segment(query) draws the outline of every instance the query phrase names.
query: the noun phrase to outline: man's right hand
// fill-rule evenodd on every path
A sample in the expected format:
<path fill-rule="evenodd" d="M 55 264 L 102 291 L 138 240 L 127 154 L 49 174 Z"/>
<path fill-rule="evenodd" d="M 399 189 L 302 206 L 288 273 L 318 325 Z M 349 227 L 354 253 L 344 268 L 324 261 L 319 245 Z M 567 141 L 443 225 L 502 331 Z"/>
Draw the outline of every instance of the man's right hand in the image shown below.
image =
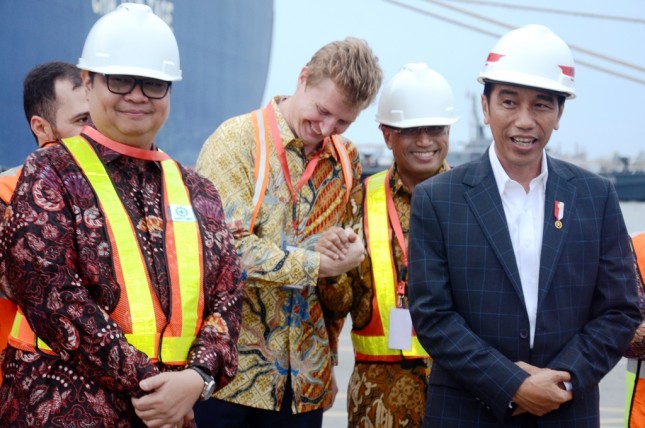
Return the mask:
<path fill-rule="evenodd" d="M 358 238 L 357 234 L 352 229 L 348 227 L 344 229 L 335 225 L 322 233 L 318 239 L 314 250 L 335 260 L 343 259 L 348 252 L 348 246 Z"/>
<path fill-rule="evenodd" d="M 515 363 L 530 375 L 520 386 L 513 397 L 513 401 L 518 405 L 516 411 L 512 414 L 517 415 L 526 412 L 539 416 L 543 415 L 554 410 L 558 409 L 560 405 L 573 399 L 573 393 L 562 388 L 562 383 L 571 381 L 571 376 L 568 372 L 536 367 L 524 362 Z"/>
<path fill-rule="evenodd" d="M 359 265 L 365 259 L 365 249 L 363 241 L 356 234 L 354 240 L 348 240 L 346 248 L 347 250 L 345 256 L 339 259 L 334 259 L 321 252 L 320 256 L 319 277 L 321 278 L 338 276 Z"/>

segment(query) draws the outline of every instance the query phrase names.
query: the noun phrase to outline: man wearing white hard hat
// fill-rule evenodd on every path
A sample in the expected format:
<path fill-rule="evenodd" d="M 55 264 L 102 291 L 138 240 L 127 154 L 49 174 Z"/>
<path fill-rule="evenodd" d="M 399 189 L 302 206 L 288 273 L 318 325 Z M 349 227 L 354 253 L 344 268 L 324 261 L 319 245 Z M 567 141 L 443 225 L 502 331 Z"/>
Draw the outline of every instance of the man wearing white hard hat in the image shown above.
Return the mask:
<path fill-rule="evenodd" d="M 226 226 L 218 193 L 209 181 L 177 163 L 155 145 L 155 137 L 169 115 L 171 83 L 181 79 L 178 46 L 172 31 L 148 6 L 126 3 L 97 21 L 89 33 L 78 65 L 89 96 L 91 123 L 77 136 L 29 155 L 0 229 L 0 287 L 19 307 L 3 363 L 4 382 L 0 391 L 0 426 L 54 427 L 78 426 L 125 427 L 194 426 L 192 408 L 197 399 L 206 399 L 232 379 L 237 367 L 236 342 L 240 324 L 241 274 L 232 238 Z"/>
<path fill-rule="evenodd" d="M 483 157 L 439 175 L 417 186 L 413 195 L 410 228 L 409 296 L 412 319 L 420 342 L 433 358 L 424 423 L 426 427 L 599 427 L 599 382 L 620 359 L 641 319 L 637 304 L 633 259 L 616 192 L 608 180 L 546 154 L 545 148 L 563 113 L 566 99 L 574 99 L 574 61 L 566 43 L 545 26 L 529 25 L 505 34 L 492 49 L 478 80 L 485 85 L 481 101 L 485 121 L 490 127 L 494 141 Z"/>
<path fill-rule="evenodd" d="M 380 96 L 376 118 L 387 146 L 393 152 L 394 162 L 388 169 L 368 177 L 353 199 L 357 210 L 354 218 L 358 234 L 367 245 L 368 255 L 358 268 L 350 272 L 348 281 L 329 287 L 318 287 L 324 308 L 340 318 L 351 312 L 355 363 L 348 387 L 348 427 L 419 427 L 422 423 L 428 376 L 432 361 L 417 339 L 411 327 L 407 294 L 407 243 L 409 236 L 410 200 L 415 187 L 424 180 L 450 169 L 445 160 L 449 146 L 450 126 L 457 121 L 452 90 L 446 79 L 423 63 L 413 63 L 406 65 L 385 84 Z"/>

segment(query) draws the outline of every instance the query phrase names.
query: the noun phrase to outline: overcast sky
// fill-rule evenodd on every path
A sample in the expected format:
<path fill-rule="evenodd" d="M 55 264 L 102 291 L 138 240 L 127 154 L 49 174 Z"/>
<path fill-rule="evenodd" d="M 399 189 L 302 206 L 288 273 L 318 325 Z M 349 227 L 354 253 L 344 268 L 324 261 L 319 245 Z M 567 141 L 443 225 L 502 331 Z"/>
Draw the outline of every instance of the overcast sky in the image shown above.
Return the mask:
<path fill-rule="evenodd" d="M 481 94 L 482 86 L 476 80 L 490 50 L 501 35 L 513 28 L 533 23 L 547 25 L 571 46 L 576 63 L 576 82 L 577 98 L 566 103 L 559 131 L 554 133 L 549 145 L 568 154 L 583 148 L 591 159 L 613 155 L 634 156 L 645 150 L 645 49 L 645 0 L 543 0 L 539 2 L 528 0 L 472 1 L 454 0 L 274 0 L 274 31 L 271 63 L 264 99 L 265 104 L 272 95 L 293 93 L 299 71 L 317 49 L 328 42 L 351 36 L 365 38 L 379 58 L 386 80 L 393 76 L 405 63 L 424 62 L 444 76 L 452 86 L 460 119 L 453 127 L 451 133 L 451 148 L 470 139 L 472 123 L 470 94 Z M 376 103 L 363 112 L 345 135 L 357 144 L 381 144 L 382 137 L 374 120 Z M 533 7 L 579 13 L 575 15 L 552 13 L 527 9 Z M 441 5 L 462 9 L 483 19 L 447 8 Z M 591 66 L 610 69 L 612 73 L 599 71 Z M 510 4 L 519 6 L 514 9 L 502 6 Z M 614 73 L 623 74 L 634 80 L 620 77 Z M 585 51 L 601 55 L 596 58 Z"/>

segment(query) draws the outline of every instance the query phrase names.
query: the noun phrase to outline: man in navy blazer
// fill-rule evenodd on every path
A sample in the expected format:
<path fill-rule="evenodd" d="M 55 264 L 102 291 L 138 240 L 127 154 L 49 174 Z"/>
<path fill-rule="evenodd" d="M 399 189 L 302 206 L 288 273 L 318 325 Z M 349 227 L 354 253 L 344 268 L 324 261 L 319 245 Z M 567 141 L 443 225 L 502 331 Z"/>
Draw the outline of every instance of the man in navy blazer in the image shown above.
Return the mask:
<path fill-rule="evenodd" d="M 481 102 L 485 121 L 490 127 L 495 142 L 480 159 L 418 184 L 413 195 L 410 228 L 409 298 L 412 318 L 417 336 L 434 361 L 427 394 L 425 427 L 599 427 L 599 382 L 620 359 L 642 318 L 637 307 L 636 280 L 630 243 L 615 190 L 607 180 L 575 166 L 548 156 L 544 149 L 563 112 L 565 99 L 574 99 L 574 62 L 568 46 L 545 26 L 531 25 L 512 31 L 501 38 L 490 53 L 479 81 L 485 84 Z"/>

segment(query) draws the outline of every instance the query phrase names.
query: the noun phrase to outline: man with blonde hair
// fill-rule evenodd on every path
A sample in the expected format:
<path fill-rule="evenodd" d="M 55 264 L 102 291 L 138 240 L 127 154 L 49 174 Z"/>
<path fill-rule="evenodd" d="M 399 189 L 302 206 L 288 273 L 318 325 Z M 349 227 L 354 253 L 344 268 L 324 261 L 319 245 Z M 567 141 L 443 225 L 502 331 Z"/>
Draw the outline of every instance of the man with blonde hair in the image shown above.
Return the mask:
<path fill-rule="evenodd" d="M 378 61 L 365 41 L 352 37 L 323 46 L 301 70 L 293 96 L 276 96 L 262 109 L 227 120 L 206 141 L 197 160 L 197 170 L 213 181 L 221 194 L 227 222 L 234 236 L 245 274 L 242 328 L 238 342 L 239 370 L 233 382 L 215 395 L 216 399 L 198 405 L 195 410 L 197 422 L 206 424 L 216 418 L 218 427 L 321 427 L 323 410 L 332 406 L 335 393 L 332 372 L 332 355 L 337 345 L 329 340 L 337 336 L 339 323 L 326 325 L 317 293 L 319 281 L 330 281 L 359 264 L 363 258 L 363 243 L 354 233 L 341 227 L 347 219 L 347 204 L 362 175 L 356 146 L 340 136 L 375 98 L 382 80 L 382 73 Z M 345 257 L 329 257 L 316 250 L 317 238 L 323 233 L 341 247 L 348 243 Z"/>

